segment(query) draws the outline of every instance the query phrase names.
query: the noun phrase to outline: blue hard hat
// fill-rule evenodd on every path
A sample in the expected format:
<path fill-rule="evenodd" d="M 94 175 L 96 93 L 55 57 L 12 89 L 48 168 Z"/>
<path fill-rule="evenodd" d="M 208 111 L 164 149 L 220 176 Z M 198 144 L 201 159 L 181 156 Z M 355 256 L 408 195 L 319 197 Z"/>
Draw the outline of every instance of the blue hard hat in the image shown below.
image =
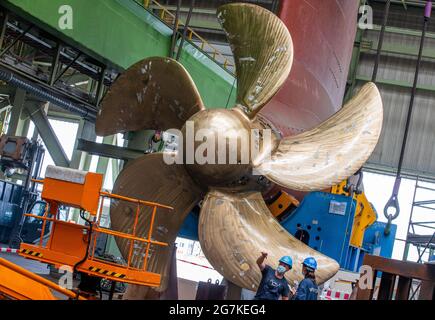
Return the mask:
<path fill-rule="evenodd" d="M 312 257 L 308 257 L 303 261 L 303 265 L 307 267 L 309 269 L 313 270 L 313 271 L 317 269 L 317 264 L 316 260 Z"/>
<path fill-rule="evenodd" d="M 281 262 L 287 265 L 291 268 L 292 268 L 292 258 L 289 256 L 284 256 L 278 261 Z"/>

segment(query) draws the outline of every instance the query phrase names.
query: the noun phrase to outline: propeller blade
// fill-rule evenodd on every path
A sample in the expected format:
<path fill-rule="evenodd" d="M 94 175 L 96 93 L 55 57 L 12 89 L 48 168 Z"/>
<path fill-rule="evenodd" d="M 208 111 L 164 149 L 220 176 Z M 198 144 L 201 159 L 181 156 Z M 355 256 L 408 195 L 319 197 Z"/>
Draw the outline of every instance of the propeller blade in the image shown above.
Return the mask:
<path fill-rule="evenodd" d="M 368 83 L 362 87 L 358 94 L 351 100 L 337 113 L 316 128 L 298 135 L 284 138 L 273 155 L 256 168 L 262 174 L 274 182 L 289 189 L 303 191 L 323 190 L 339 183 L 346 178 L 354 174 L 368 159 L 377 144 L 381 131 L 383 119 L 383 110 L 382 101 L 379 91 L 374 83 Z"/>
<path fill-rule="evenodd" d="M 218 18 L 226 34 L 234 56 L 237 76 L 237 103 L 248 115 L 252 119 L 255 115 L 275 94 L 281 87 L 289 75 L 293 60 L 293 44 L 289 31 L 283 22 L 271 12 L 257 5 L 236 3 L 224 5 L 218 8 Z"/>
<path fill-rule="evenodd" d="M 116 181 L 113 189 L 113 193 L 142 200 L 155 202 L 173 207 L 175 210 L 157 209 L 153 226 L 152 239 L 154 240 L 169 243 L 169 247 L 151 245 L 147 271 L 162 274 L 161 285 L 157 290 L 162 292 L 167 288 L 168 272 L 170 265 L 171 251 L 170 247 L 174 241 L 183 222 L 190 211 L 202 199 L 203 194 L 190 177 L 182 165 L 168 165 L 164 162 L 162 153 L 153 153 L 134 160 L 121 172 Z M 110 210 L 111 228 L 116 231 L 130 232 L 131 234 L 136 212 L 136 205 L 129 202 L 112 199 Z M 144 206 L 139 215 L 139 220 L 135 234 L 142 237 L 148 237 L 152 208 Z M 146 244 L 135 242 L 132 259 L 133 266 L 143 267 L 143 255 Z M 129 240 L 117 239 L 117 245 L 126 261 L 129 254 Z M 135 290 L 140 294 L 141 290 Z"/>
<path fill-rule="evenodd" d="M 201 209 L 199 224 L 199 236 L 202 250 L 213 267 L 227 279 L 241 287 L 251 290 L 256 290 L 261 280 L 261 273 L 256 261 L 262 251 L 269 253 L 266 262 L 275 268 L 280 258 L 285 255 L 291 256 L 293 260 L 293 269 L 285 274 L 292 285 L 295 280 L 300 281 L 304 278 L 301 271 L 301 265 L 304 259 L 309 256 L 316 258 L 319 267 L 316 273 L 316 279 L 320 285 L 335 275 L 339 268 L 338 262 L 314 250 L 295 238 L 284 229 L 271 214 L 259 192 L 234 193 L 224 193 L 213 189 L 207 194 Z"/>
<path fill-rule="evenodd" d="M 110 88 L 103 100 L 96 121 L 96 134 L 102 136 L 111 135 L 116 133 L 146 129 L 154 129 L 165 130 L 174 128 L 179 129 L 194 114 L 204 108 L 200 95 L 190 75 L 182 65 L 173 59 L 161 57 L 151 57 L 136 63 L 120 76 Z"/>

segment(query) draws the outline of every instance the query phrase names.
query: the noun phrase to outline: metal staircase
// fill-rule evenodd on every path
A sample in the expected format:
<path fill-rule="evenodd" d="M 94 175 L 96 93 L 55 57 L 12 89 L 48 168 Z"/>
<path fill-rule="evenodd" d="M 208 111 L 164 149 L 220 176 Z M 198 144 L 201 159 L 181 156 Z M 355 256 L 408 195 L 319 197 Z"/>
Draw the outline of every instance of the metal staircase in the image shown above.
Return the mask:
<path fill-rule="evenodd" d="M 417 176 L 414 193 L 407 234 L 403 260 L 411 260 L 409 256 L 409 251 L 412 246 L 416 248 L 418 255 L 417 263 L 433 260 L 435 245 L 435 189 L 427 185 Z M 421 215 L 424 215 L 424 219 L 422 219 Z"/>

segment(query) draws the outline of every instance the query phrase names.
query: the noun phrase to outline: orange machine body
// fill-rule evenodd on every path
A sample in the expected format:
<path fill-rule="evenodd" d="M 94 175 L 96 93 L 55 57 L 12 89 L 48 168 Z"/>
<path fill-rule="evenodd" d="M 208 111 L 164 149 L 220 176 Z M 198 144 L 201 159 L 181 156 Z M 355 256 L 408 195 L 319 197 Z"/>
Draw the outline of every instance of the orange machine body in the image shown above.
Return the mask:
<path fill-rule="evenodd" d="M 37 182 L 43 183 L 42 198 L 49 203 L 43 216 L 29 214 L 25 216 L 43 220 L 39 244 L 32 244 L 22 243 L 20 247 L 20 255 L 24 257 L 55 265 L 57 267 L 65 265 L 87 274 L 116 281 L 147 286 L 155 287 L 160 285 L 161 278 L 160 274 L 148 271 L 148 259 L 151 246 L 167 246 L 167 243 L 152 240 L 153 226 L 157 209 L 167 209 L 171 210 L 174 208 L 156 203 L 126 197 L 101 191 L 103 176 L 98 174 L 69 169 L 50 167 L 47 171 L 45 179 Z M 100 227 L 104 198 L 115 199 L 132 203 L 136 206 L 136 211 L 132 233 L 124 233 Z M 98 236 L 103 234 L 128 240 L 130 245 L 129 255 L 124 263 L 115 263 L 107 260 L 95 253 Z M 85 225 L 59 220 L 58 207 L 64 205 L 80 209 L 90 214 L 89 220 L 90 224 Z M 141 237 L 136 234 L 136 227 L 139 221 L 143 206 L 152 207 L 152 213 L 149 231 L 147 237 Z M 145 244 L 146 249 L 143 255 L 143 262 L 140 268 L 133 266 L 131 262 L 135 254 L 133 248 L 136 242 L 141 242 Z M 44 233 L 48 229 L 48 236 Z"/>
<path fill-rule="evenodd" d="M 92 215 L 96 215 L 98 211 L 99 201 L 99 195 L 103 181 L 103 174 L 88 172 L 85 177 L 83 183 L 79 183 L 47 177 L 44 180 L 44 185 L 41 198 L 50 203 L 54 202 L 81 209 L 88 212 Z"/>
<path fill-rule="evenodd" d="M 295 197 L 289 194 L 283 190 L 280 190 L 274 198 L 270 199 L 267 203 L 269 209 L 273 215 L 276 218 L 293 209 L 299 207 L 300 203 Z"/>

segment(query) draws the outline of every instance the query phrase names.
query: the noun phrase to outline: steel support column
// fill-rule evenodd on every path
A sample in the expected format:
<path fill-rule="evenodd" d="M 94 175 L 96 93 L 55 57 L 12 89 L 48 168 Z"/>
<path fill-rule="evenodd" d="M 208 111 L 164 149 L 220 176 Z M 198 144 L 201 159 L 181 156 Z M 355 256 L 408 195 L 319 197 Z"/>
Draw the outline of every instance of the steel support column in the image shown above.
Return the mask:
<path fill-rule="evenodd" d="M 38 130 L 38 132 L 44 142 L 46 148 L 53 160 L 56 166 L 68 167 L 70 166 L 70 162 L 65 152 L 52 127 L 49 122 L 46 114 L 42 108 L 42 103 L 38 101 L 34 100 L 30 100 L 25 103 L 25 107 L 29 113 L 30 119 L 34 122 L 35 126 Z"/>
<path fill-rule="evenodd" d="M 115 182 L 117 178 L 118 177 L 120 172 L 120 168 L 122 165 L 123 164 L 119 162 L 121 161 L 117 159 L 111 159 L 112 169 L 112 181 Z"/>
<path fill-rule="evenodd" d="M 6 33 L 7 25 L 9 17 L 9 13 L 8 12 L 4 12 L 4 14 L 1 27 L 0 36 L 0 51 L 3 45 L 4 40 Z"/>
<path fill-rule="evenodd" d="M 102 157 L 112 158 L 115 159 L 126 160 L 126 161 L 135 159 L 143 155 L 145 153 L 140 150 L 123 147 L 118 147 L 118 146 L 101 143 L 98 143 L 84 139 L 78 139 L 77 144 L 77 149 L 90 154 Z"/>
<path fill-rule="evenodd" d="M 12 102 L 13 107 L 12 107 L 7 133 L 9 135 L 17 135 L 17 131 L 18 129 L 22 111 L 23 111 L 23 107 L 25 103 L 26 97 L 26 91 L 18 88 L 15 90 L 15 94 L 13 99 Z"/>
<path fill-rule="evenodd" d="M 54 74 L 53 76 L 54 80 L 52 80 L 52 83 L 55 84 L 68 70 L 73 64 L 77 62 L 77 61 L 81 56 L 81 52 L 79 52 L 73 60 L 67 65 L 64 68 L 58 75 Z"/>
<path fill-rule="evenodd" d="M 74 146 L 72 158 L 70 164 L 70 168 L 78 169 L 88 171 L 90 167 L 92 157 L 89 153 L 84 152 L 78 148 L 78 141 L 83 138 L 92 141 L 96 141 L 95 124 L 87 120 L 81 119 L 79 125 L 76 138 L 75 146 Z M 79 223 L 80 219 L 79 214 L 79 210 L 75 209 L 70 210 L 68 219 L 72 220 Z"/>
<path fill-rule="evenodd" d="M 95 106 L 98 108 L 101 101 L 103 97 L 104 87 L 104 81 L 106 72 L 106 68 L 102 68 L 101 71 L 99 80 L 97 88 L 95 103 Z"/>
<path fill-rule="evenodd" d="M 104 175 L 104 180 L 106 175 L 109 162 L 110 159 L 106 157 L 102 157 L 100 156 L 98 160 L 96 172 Z M 105 144 L 109 145 L 113 145 L 116 136 L 114 135 L 110 135 L 112 136 L 108 136 L 104 137 L 102 143 Z"/>
<path fill-rule="evenodd" d="M 23 38 L 33 27 L 33 25 L 31 25 L 26 29 L 16 38 L 15 38 L 13 42 L 3 49 L 0 53 L 0 57 L 4 55 L 7 52 Z"/>
<path fill-rule="evenodd" d="M 24 109 L 22 113 L 21 113 L 17 128 L 16 133 L 17 136 L 27 136 L 29 129 L 30 123 L 30 119 L 26 111 Z"/>
<path fill-rule="evenodd" d="M 191 0 L 191 4 L 189 10 L 186 20 L 185 24 L 184 25 L 183 32 L 180 44 L 177 53 L 176 58 L 177 62 L 179 60 L 181 55 L 181 51 L 183 50 L 184 42 L 186 41 L 187 33 L 190 23 L 192 13 L 194 5 L 195 5 L 195 0 Z"/>
<path fill-rule="evenodd" d="M 50 76 L 49 85 L 52 86 L 53 86 L 55 82 L 55 78 L 58 72 L 60 56 L 62 48 L 61 44 L 59 43 L 58 42 L 56 49 L 56 56 L 55 54 L 54 60 L 52 64 Z"/>
<path fill-rule="evenodd" d="M 78 139 L 85 139 L 91 141 L 96 141 L 95 124 L 89 121 L 81 119 L 78 130 L 75 144 L 70 166 L 72 168 L 84 170 L 89 170 L 91 160 L 91 156 L 81 151 L 78 147 Z"/>
<path fill-rule="evenodd" d="M 357 30 L 354 48 L 352 55 L 351 65 L 350 66 L 348 76 L 348 85 L 344 100 L 344 103 L 348 101 L 352 98 L 356 83 L 357 83 L 357 71 L 361 55 L 361 43 L 363 34 L 362 30 L 358 28 Z"/>

